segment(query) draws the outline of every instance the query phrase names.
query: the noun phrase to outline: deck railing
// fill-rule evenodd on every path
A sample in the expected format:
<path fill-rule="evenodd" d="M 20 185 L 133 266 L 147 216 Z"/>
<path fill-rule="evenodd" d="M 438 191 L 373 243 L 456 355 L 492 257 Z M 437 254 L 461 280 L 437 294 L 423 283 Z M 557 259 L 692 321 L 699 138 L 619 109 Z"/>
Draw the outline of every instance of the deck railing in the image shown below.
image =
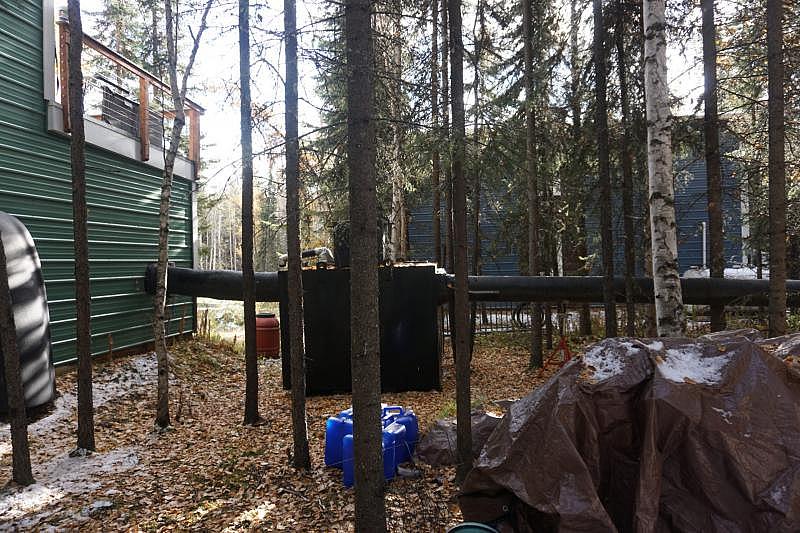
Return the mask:
<path fill-rule="evenodd" d="M 84 99 L 85 114 L 112 126 L 124 134 L 139 141 L 140 157 L 143 162 L 150 159 L 151 146 L 158 146 L 165 152 L 175 115 L 170 87 L 156 76 L 85 33 L 83 37 Z M 69 68 L 68 59 L 70 25 L 62 15 L 58 22 L 58 76 L 64 132 L 70 132 L 68 85 Z M 198 165 L 200 153 L 200 117 L 205 110 L 199 105 L 186 97 L 185 106 L 186 125 L 178 153 Z"/>

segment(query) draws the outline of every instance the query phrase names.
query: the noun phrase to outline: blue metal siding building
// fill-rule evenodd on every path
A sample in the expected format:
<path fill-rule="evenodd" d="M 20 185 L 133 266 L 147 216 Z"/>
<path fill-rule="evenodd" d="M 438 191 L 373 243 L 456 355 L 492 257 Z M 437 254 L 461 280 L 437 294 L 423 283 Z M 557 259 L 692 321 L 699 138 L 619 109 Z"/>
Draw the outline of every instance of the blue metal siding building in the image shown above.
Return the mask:
<path fill-rule="evenodd" d="M 504 223 L 504 199 L 501 194 L 488 192 L 482 195 L 480 221 L 482 273 L 489 275 L 516 275 L 520 274 L 519 263 L 519 254 L 515 240 L 510 233 L 510 229 Z M 432 261 L 435 257 L 433 239 L 432 212 L 431 203 L 411 209 L 408 231 L 411 261 Z M 471 253 L 473 238 L 471 228 L 467 228 Z M 444 243 L 445 235 L 445 226 L 442 222 L 441 231 L 441 242 Z M 444 214 L 444 205 L 440 211 Z M 472 260 L 470 252 L 469 265 Z"/>
<path fill-rule="evenodd" d="M 692 266 L 703 266 L 703 224 L 708 222 L 706 189 L 707 181 L 705 160 L 701 157 L 675 161 L 675 196 L 679 262 L 681 273 Z M 520 275 L 519 254 L 515 240 L 504 222 L 504 200 L 502 194 L 490 193 L 483 196 L 480 227 L 482 240 L 483 273 L 495 275 Z M 741 205 L 733 163 L 723 158 L 723 206 L 726 266 L 733 266 L 742 262 L 742 226 Z M 432 211 L 429 203 L 412 209 L 409 223 L 410 259 L 417 261 L 431 261 L 435 256 L 433 248 Z M 612 200 L 614 204 L 613 224 L 615 257 L 615 272 L 621 276 L 624 271 L 624 242 L 622 218 L 622 196 L 620 188 L 616 188 Z M 599 274 L 601 269 L 600 252 L 599 217 L 596 207 L 589 205 L 586 219 L 587 249 L 593 260 L 593 273 Z M 643 202 L 645 198 L 641 191 L 634 193 L 634 211 L 638 217 L 635 223 L 637 254 L 637 275 L 643 275 L 643 243 L 647 226 Z M 598 199 L 598 194 L 592 194 L 589 199 Z M 442 224 L 442 242 L 445 228 Z"/>

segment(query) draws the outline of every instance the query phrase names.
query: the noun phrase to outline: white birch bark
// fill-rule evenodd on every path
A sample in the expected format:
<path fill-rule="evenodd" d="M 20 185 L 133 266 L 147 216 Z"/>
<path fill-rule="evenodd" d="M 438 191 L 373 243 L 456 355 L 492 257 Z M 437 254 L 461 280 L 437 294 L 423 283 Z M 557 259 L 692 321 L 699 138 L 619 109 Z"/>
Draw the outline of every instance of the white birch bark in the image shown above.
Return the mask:
<path fill-rule="evenodd" d="M 645 81 L 647 124 L 647 145 L 653 272 L 658 336 L 679 336 L 683 334 L 684 322 L 682 296 L 678 269 L 671 141 L 671 115 L 669 107 L 669 94 L 666 63 L 665 0 L 644 0 L 645 64 Z"/>

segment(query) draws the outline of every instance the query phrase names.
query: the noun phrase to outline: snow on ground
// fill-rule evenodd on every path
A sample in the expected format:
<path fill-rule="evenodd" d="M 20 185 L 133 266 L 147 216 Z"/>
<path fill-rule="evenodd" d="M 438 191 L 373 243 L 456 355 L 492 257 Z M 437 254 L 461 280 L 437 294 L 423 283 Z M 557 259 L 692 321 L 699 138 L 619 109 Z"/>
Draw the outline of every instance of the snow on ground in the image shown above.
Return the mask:
<path fill-rule="evenodd" d="M 124 396 L 140 386 L 155 383 L 157 376 L 157 363 L 155 353 L 151 353 L 128 361 L 118 367 L 111 369 L 99 369 L 93 377 L 93 404 L 95 409 Z M 56 426 L 67 422 L 75 412 L 77 407 L 76 395 L 72 392 L 66 392 L 55 399 L 53 410 L 46 416 L 28 425 L 28 430 L 31 437 L 40 436 L 47 433 Z M 0 456 L 11 453 L 10 438 L 10 428 L 8 424 L 0 424 Z"/>
<path fill-rule="evenodd" d="M 85 458 L 72 458 L 56 450 L 55 455 L 38 464 L 34 461 L 34 477 L 37 483 L 23 489 L 5 489 L 0 492 L 0 532 L 12 524 L 25 528 L 33 527 L 45 516 L 51 514 L 37 512 L 73 494 L 81 494 L 100 487 L 99 477 L 128 470 L 138 465 L 138 455 L 135 448 L 119 448 L 106 453 L 97 453 Z M 93 377 L 93 400 L 95 409 L 148 386 L 154 386 L 157 378 L 157 364 L 155 354 L 151 353 L 127 361 L 122 364 L 98 368 Z M 52 411 L 48 415 L 29 425 L 29 436 L 50 440 L 53 435 L 63 430 L 76 419 L 76 396 L 74 392 L 67 392 L 56 398 Z M 0 457 L 11 455 L 10 429 L 8 424 L 0 424 Z"/>
<path fill-rule="evenodd" d="M 703 357 L 701 348 L 695 344 L 679 348 L 667 349 L 662 362 L 657 365 L 659 371 L 664 378 L 674 382 L 683 383 L 689 380 L 698 383 L 713 385 L 719 382 L 722 376 L 722 371 L 729 361 L 731 356 L 725 355 L 710 357 Z"/>
<path fill-rule="evenodd" d="M 67 454 L 55 457 L 49 462 L 34 466 L 33 472 L 36 483 L 24 488 L 5 489 L 0 495 L 0 530 L 11 529 L 18 526 L 25 528 L 34 526 L 44 517 L 51 514 L 49 510 L 45 513 L 33 514 L 74 494 L 80 494 L 100 488 L 101 484 L 97 478 L 103 475 L 125 472 L 137 466 L 140 460 L 136 448 L 120 448 L 107 453 L 95 453 L 86 457 L 71 457 Z"/>

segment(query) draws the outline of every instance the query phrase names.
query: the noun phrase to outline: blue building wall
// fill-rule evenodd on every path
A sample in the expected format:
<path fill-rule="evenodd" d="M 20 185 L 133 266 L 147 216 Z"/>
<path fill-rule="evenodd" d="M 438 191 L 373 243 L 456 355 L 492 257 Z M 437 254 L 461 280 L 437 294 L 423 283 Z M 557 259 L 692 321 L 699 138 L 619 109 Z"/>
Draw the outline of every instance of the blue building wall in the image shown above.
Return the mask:
<path fill-rule="evenodd" d="M 513 229 L 504 224 L 503 207 L 505 203 L 502 193 L 486 193 L 482 195 L 480 227 L 481 245 L 482 273 L 489 275 L 519 275 L 519 253 L 509 232 Z M 411 261 L 432 261 L 435 257 L 433 241 L 432 209 L 430 203 L 411 209 L 408 232 L 409 236 L 410 257 Z M 473 237 L 470 226 L 468 234 L 470 252 L 469 263 L 470 265 Z M 441 228 L 441 243 L 445 241 L 445 227 L 443 222 Z M 444 214 L 444 205 L 440 211 Z"/>
<path fill-rule="evenodd" d="M 707 222 L 707 181 L 705 160 L 701 157 L 679 160 L 674 164 L 675 178 L 676 219 L 678 227 L 678 247 L 680 271 L 702 264 L 702 222 Z M 519 275 L 519 254 L 504 215 L 505 197 L 499 193 L 488 193 L 482 198 L 481 227 L 483 273 L 495 275 Z M 742 251 L 741 228 L 741 207 L 733 164 L 723 159 L 723 210 L 725 234 L 725 251 L 726 267 L 741 263 Z M 409 229 L 410 259 L 416 261 L 431 261 L 435 256 L 433 248 L 432 211 L 429 203 L 412 209 L 410 213 Z M 615 272 L 621 275 L 624 271 L 624 246 L 621 191 L 618 187 L 613 194 L 614 209 L 613 220 L 615 259 Z M 586 219 L 587 245 L 589 254 L 594 256 L 593 273 L 600 274 L 600 253 L 599 216 L 596 208 L 590 204 Z M 637 275 L 643 275 L 643 260 L 641 252 L 647 226 L 643 210 L 644 194 L 640 190 L 634 194 L 635 225 L 637 248 Z M 599 194 L 590 194 L 590 199 L 599 199 Z M 444 224 L 442 224 L 442 242 L 444 242 Z"/>
<path fill-rule="evenodd" d="M 702 266 L 703 229 L 702 222 L 708 224 L 707 201 L 707 177 L 705 160 L 701 157 L 676 161 L 674 165 L 675 175 L 675 198 L 679 268 L 681 273 L 693 266 Z M 742 253 L 741 224 L 741 205 L 733 165 L 730 161 L 723 160 L 723 209 L 725 242 L 724 253 L 727 267 L 741 263 Z M 612 200 L 614 204 L 613 227 L 615 250 L 614 265 L 616 275 L 624 273 L 624 236 L 621 212 L 621 190 L 616 189 Z M 590 204 L 586 224 L 589 253 L 595 255 L 591 270 L 595 274 L 601 274 L 599 215 L 597 209 Z M 634 224 L 637 238 L 637 275 L 643 275 L 641 251 L 647 227 L 643 209 L 644 193 L 634 194 L 635 202 L 634 211 L 637 217 Z M 599 200 L 599 193 L 590 197 Z"/>

